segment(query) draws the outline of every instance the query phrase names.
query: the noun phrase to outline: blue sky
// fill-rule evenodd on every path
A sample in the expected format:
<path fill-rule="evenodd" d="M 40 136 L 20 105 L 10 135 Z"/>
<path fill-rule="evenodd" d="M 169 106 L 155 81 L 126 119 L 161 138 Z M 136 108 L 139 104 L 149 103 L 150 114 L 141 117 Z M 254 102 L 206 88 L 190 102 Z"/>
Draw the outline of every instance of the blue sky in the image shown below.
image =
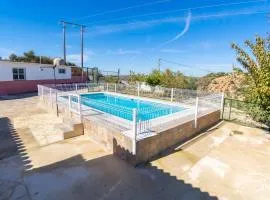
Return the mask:
<path fill-rule="evenodd" d="M 256 33 L 264 37 L 269 30 L 270 23 L 266 13 L 270 13 L 270 2 L 261 0 L 206 0 L 202 1 L 196 0 L 183 1 L 179 0 L 131 0 L 127 1 L 121 0 L 108 1 L 102 0 L 53 1 L 19 0 L 2 0 L 0 8 L 0 22 L 1 26 L 0 37 L 0 57 L 6 57 L 11 53 L 21 54 L 25 51 L 33 49 L 38 55 L 44 55 L 54 57 L 62 56 L 62 31 L 59 20 L 67 20 L 88 25 L 85 34 L 85 65 L 91 67 L 96 66 L 104 70 L 115 70 L 119 67 L 122 74 L 127 74 L 130 70 L 146 73 L 156 67 L 159 58 L 187 65 L 183 66 L 162 62 L 161 69 L 170 68 L 174 70 L 179 70 L 188 75 L 200 76 L 208 72 L 231 71 L 232 64 L 236 64 L 235 55 L 230 46 L 232 42 L 242 44 L 245 39 L 254 39 Z M 80 41 L 79 30 L 70 26 L 67 31 L 67 50 L 68 60 L 79 63 L 80 53 Z"/>

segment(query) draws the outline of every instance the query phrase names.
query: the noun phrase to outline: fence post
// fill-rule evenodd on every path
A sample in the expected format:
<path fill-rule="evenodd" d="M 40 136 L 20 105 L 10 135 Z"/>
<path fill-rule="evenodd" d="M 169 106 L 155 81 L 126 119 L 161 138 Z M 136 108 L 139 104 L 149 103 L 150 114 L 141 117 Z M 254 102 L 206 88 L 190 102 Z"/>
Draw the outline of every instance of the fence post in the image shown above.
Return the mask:
<path fill-rule="evenodd" d="M 56 92 L 55 100 L 56 102 L 56 112 L 57 118 L 59 116 L 58 111 L 58 93 Z"/>
<path fill-rule="evenodd" d="M 221 117 L 223 120 L 224 106 L 224 91 L 221 96 L 221 107 L 220 107 L 222 114 L 221 113 Z"/>
<path fill-rule="evenodd" d="M 49 89 L 50 97 L 51 107 L 53 107 L 53 103 L 52 94 L 52 89 L 51 88 Z"/>
<path fill-rule="evenodd" d="M 117 90 L 117 84 L 115 82 L 115 94 Z"/>
<path fill-rule="evenodd" d="M 231 117 L 231 111 L 232 103 L 232 99 L 230 99 L 230 103 L 229 114 L 229 121 Z"/>
<path fill-rule="evenodd" d="M 171 103 L 173 101 L 174 93 L 174 88 L 171 88 Z"/>
<path fill-rule="evenodd" d="M 199 99 L 200 98 L 196 97 L 196 102 L 195 109 L 195 113 L 194 124 L 195 128 L 197 128 L 197 124 L 198 110 Z"/>
<path fill-rule="evenodd" d="M 45 87 L 41 86 L 41 92 L 42 100 L 44 100 L 44 88 Z"/>
<path fill-rule="evenodd" d="M 68 97 L 69 109 L 69 114 L 71 117 L 71 95 L 69 93 Z"/>
<path fill-rule="evenodd" d="M 140 96 L 140 82 L 138 82 L 137 87 L 137 95 Z"/>
<path fill-rule="evenodd" d="M 106 90 L 108 93 L 108 89 L 109 87 L 107 82 L 106 86 Z"/>
<path fill-rule="evenodd" d="M 78 93 L 78 84 L 77 83 L 75 84 L 76 94 Z"/>
<path fill-rule="evenodd" d="M 133 155 L 136 155 L 136 146 L 137 130 L 137 110 L 135 107 L 133 110 L 133 116 L 132 121 L 133 119 L 132 123 L 133 122 L 132 126 L 133 130 L 132 128 L 133 137 L 132 140 L 133 144 L 132 151 Z"/>
<path fill-rule="evenodd" d="M 82 118 L 81 105 L 81 97 L 79 93 L 77 97 L 78 99 L 78 110 L 81 122 L 82 122 Z"/>

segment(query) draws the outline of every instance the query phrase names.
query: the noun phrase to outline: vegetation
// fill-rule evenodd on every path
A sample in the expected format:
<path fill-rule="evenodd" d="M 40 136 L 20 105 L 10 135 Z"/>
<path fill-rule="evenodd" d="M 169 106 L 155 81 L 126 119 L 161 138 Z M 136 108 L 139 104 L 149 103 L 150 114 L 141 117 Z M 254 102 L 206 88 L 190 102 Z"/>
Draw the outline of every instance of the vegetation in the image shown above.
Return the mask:
<path fill-rule="evenodd" d="M 166 71 L 160 71 L 156 69 L 153 69 L 151 73 L 147 75 L 143 74 L 137 74 L 133 72 L 130 72 L 129 81 L 130 82 L 137 82 L 135 81 L 141 82 L 145 82 L 150 85 L 153 86 L 157 86 L 157 85 L 170 88 L 194 88 L 194 79 L 190 77 L 191 78 L 184 76 L 180 71 L 174 72 L 169 69 L 164 70 Z"/>
<path fill-rule="evenodd" d="M 135 73 L 134 71 L 130 71 L 129 78 L 128 77 L 128 82 L 145 82 L 147 77 L 148 76 L 142 73 Z"/>
<path fill-rule="evenodd" d="M 246 88 L 244 88 L 244 92 L 245 100 L 252 103 L 258 106 L 250 107 L 249 112 L 254 118 L 254 119 L 265 123 L 270 126 L 270 39 L 269 37 L 265 39 L 261 37 L 257 36 L 255 43 L 249 40 L 245 41 L 245 43 L 247 50 L 243 49 L 236 44 L 232 44 L 232 48 L 236 51 L 237 57 L 236 59 L 247 72 L 245 73 L 246 77 L 248 83 Z"/>
<path fill-rule="evenodd" d="M 225 76 L 229 74 L 224 72 L 219 72 L 217 73 L 210 73 L 200 78 L 196 83 L 198 89 L 201 90 L 206 90 L 208 89 L 208 85 L 215 79 L 219 77 Z"/>
<path fill-rule="evenodd" d="M 105 76 L 104 79 L 105 82 L 110 83 L 118 83 L 118 77 L 114 76 Z"/>
<path fill-rule="evenodd" d="M 39 63 L 41 62 L 43 64 L 53 64 L 53 59 L 49 57 L 45 56 L 36 56 L 34 51 L 33 50 L 29 50 L 31 51 L 25 52 L 24 51 L 23 56 L 18 56 L 15 54 L 10 54 L 9 59 L 10 61 L 17 62 L 24 62 Z M 66 64 L 70 66 L 77 66 L 73 63 L 67 62 Z"/>

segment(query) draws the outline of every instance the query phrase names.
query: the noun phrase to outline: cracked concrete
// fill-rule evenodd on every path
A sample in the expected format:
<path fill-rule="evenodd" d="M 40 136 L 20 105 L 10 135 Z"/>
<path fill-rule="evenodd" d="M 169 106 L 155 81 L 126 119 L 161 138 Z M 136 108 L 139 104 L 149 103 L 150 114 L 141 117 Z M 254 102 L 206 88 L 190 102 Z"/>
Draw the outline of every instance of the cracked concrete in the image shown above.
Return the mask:
<path fill-rule="evenodd" d="M 269 133 L 259 129 L 242 126 L 231 123 L 225 123 L 204 133 L 188 143 L 177 147 L 169 152 L 165 152 L 147 165 L 134 168 L 105 151 L 97 144 L 93 142 L 85 135 L 48 145 L 42 146 L 38 138 L 34 136 L 36 131 L 45 134 L 54 134 L 55 129 L 51 128 L 52 123 L 59 123 L 53 114 L 49 113 L 38 104 L 38 98 L 34 96 L 0 101 L 0 200 L 9 199 L 29 199 L 33 200 L 48 199 L 96 199 L 100 200 L 111 199 L 161 199 L 236 199 L 269 199 L 270 193 L 270 140 Z M 42 119 L 44 127 L 41 129 L 37 128 Z"/>

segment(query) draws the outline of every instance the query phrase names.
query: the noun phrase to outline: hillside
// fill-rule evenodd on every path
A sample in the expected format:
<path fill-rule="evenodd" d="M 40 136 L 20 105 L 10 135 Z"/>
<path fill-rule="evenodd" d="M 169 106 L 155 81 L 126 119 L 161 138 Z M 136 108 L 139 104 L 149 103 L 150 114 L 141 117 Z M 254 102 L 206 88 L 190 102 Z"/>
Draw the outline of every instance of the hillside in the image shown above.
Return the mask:
<path fill-rule="evenodd" d="M 218 92 L 224 92 L 227 96 L 235 98 L 241 99 L 240 91 L 243 87 L 244 81 L 245 79 L 243 74 L 237 73 L 233 73 L 213 79 L 207 87 L 208 92 L 209 91 Z"/>

